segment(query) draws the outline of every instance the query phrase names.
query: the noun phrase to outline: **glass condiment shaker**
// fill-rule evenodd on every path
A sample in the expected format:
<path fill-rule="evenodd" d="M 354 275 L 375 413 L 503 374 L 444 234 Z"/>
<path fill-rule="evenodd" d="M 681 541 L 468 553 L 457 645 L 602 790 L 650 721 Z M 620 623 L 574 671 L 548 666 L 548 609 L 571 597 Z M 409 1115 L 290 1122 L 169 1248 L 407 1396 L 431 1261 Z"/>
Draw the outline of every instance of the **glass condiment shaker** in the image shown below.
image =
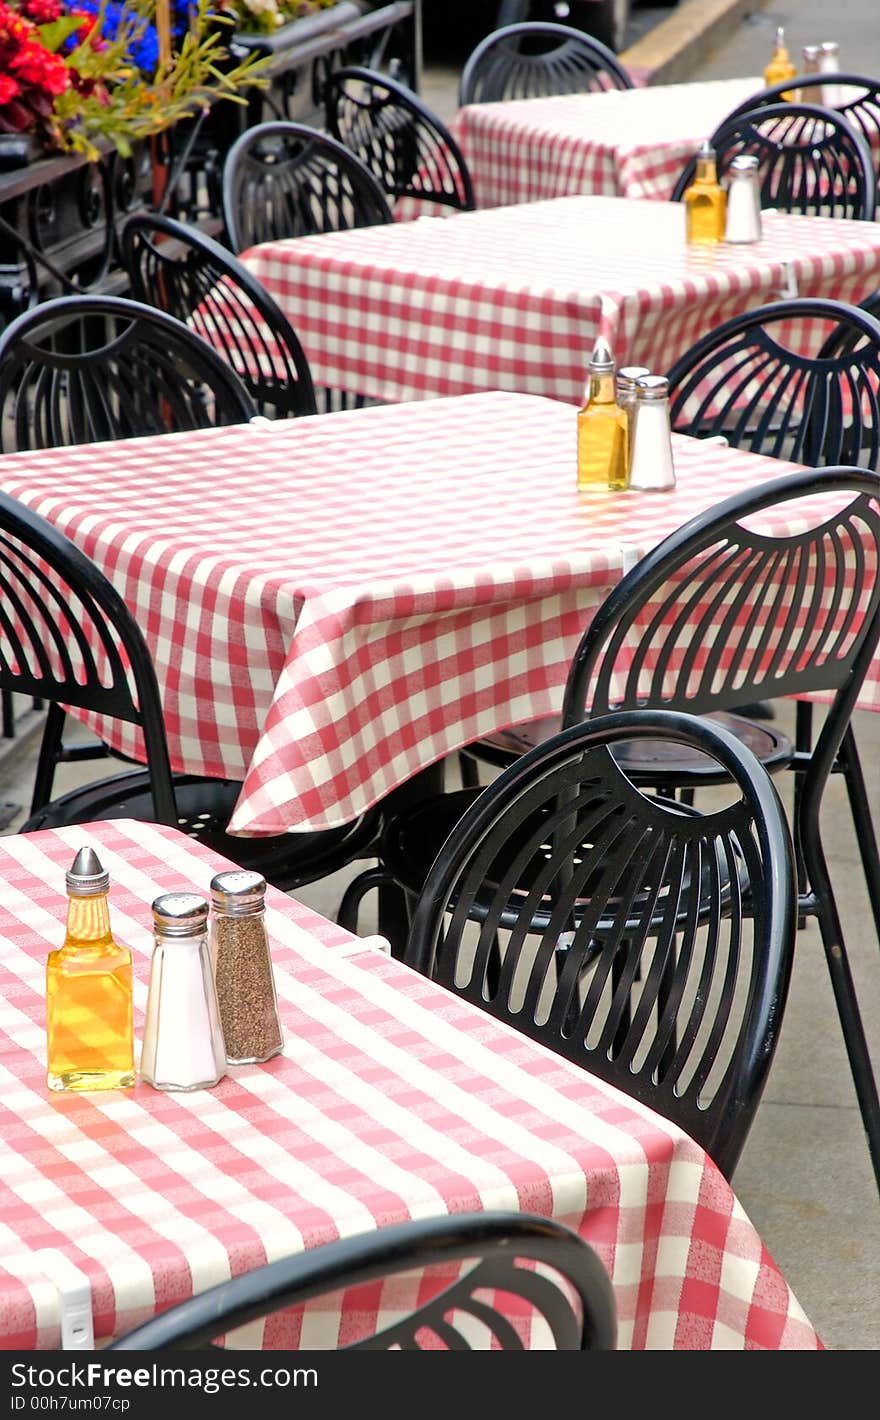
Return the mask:
<path fill-rule="evenodd" d="M 727 206 L 725 241 L 729 243 L 750 243 L 759 241 L 762 235 L 761 202 L 757 156 L 742 154 L 732 158 L 728 171 Z"/>
<path fill-rule="evenodd" d="M 632 421 L 636 395 L 635 390 L 635 383 L 638 378 L 651 372 L 648 367 L 638 366 L 624 366 L 617 370 L 615 378 L 615 395 L 618 406 L 626 412 L 628 427 L 628 459 L 631 452 L 632 440 Z"/>
<path fill-rule="evenodd" d="M 673 488 L 676 484 L 672 447 L 669 403 L 669 382 L 665 376 L 648 374 L 637 379 L 633 424 L 633 442 L 630 466 L 630 489 L 645 491 L 661 491 Z"/>
<path fill-rule="evenodd" d="M 819 45 L 818 68 L 820 73 L 834 75 L 840 73 L 839 54 L 839 44 L 835 41 L 825 41 Z M 837 107 L 840 101 L 840 86 L 832 81 L 822 84 L 820 100 L 823 106 L 832 108 Z"/>
<path fill-rule="evenodd" d="M 208 933 L 208 904 L 202 896 L 188 892 L 162 894 L 153 901 L 154 941 L 140 1065 L 141 1078 L 159 1090 L 195 1090 L 215 1086 L 226 1073 L 226 1054 L 210 956 Z"/>
<path fill-rule="evenodd" d="M 212 908 L 211 954 L 228 1063 L 235 1064 L 262 1062 L 279 1053 L 284 1045 L 265 919 L 265 879 L 258 872 L 241 869 L 231 869 L 215 875 L 211 882 Z"/>
<path fill-rule="evenodd" d="M 129 1087 L 135 1084 L 132 996 L 132 961 L 130 949 L 114 940 L 109 913 L 109 876 L 92 847 L 80 847 L 66 876 L 68 903 L 65 937 L 61 948 L 48 954 L 46 973 L 47 1081 L 50 1090 L 98 1090 Z"/>

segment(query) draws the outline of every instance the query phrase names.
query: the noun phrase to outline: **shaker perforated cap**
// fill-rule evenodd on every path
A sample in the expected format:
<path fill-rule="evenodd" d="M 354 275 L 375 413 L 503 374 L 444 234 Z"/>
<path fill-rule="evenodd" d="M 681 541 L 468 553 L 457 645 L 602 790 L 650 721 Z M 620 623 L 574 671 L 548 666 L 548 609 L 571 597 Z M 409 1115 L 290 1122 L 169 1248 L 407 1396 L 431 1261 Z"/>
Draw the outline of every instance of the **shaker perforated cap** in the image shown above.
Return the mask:
<path fill-rule="evenodd" d="M 736 174 L 747 174 L 751 175 L 757 171 L 759 164 L 758 157 L 752 154 L 741 154 L 734 157 L 731 161 L 729 167 L 729 172 Z"/>
<path fill-rule="evenodd" d="M 600 336 L 596 340 L 591 357 L 589 366 L 591 373 L 614 373 L 615 363 L 610 349 L 606 340 Z"/>
<path fill-rule="evenodd" d="M 616 378 L 618 387 L 628 391 L 634 388 L 636 380 L 651 373 L 648 367 L 638 366 L 626 366 L 618 369 Z"/>
<path fill-rule="evenodd" d="M 266 888 L 266 879 L 257 871 L 241 869 L 231 869 L 215 875 L 210 885 L 214 910 L 239 915 L 246 915 L 259 911 L 263 907 Z"/>
<path fill-rule="evenodd" d="M 649 374 L 636 379 L 635 387 L 638 398 L 644 400 L 658 400 L 666 398 L 669 393 L 669 381 L 667 377 L 659 374 Z"/>
<path fill-rule="evenodd" d="M 66 885 L 68 893 L 78 896 L 91 896 L 106 893 L 109 889 L 109 874 L 103 867 L 94 849 L 88 845 L 79 849 L 71 866 L 66 875 Z"/>
<path fill-rule="evenodd" d="M 156 898 L 152 904 L 154 926 L 158 934 L 164 936 L 188 936 L 207 929 L 208 903 L 200 894 L 181 891 L 163 894 Z"/>

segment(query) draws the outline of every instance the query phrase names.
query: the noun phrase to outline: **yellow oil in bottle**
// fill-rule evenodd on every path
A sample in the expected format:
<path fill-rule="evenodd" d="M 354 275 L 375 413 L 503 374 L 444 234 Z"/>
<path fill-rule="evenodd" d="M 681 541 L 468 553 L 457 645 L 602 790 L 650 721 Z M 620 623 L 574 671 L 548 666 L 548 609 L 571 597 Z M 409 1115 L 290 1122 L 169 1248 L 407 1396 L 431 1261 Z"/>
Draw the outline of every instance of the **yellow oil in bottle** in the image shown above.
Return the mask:
<path fill-rule="evenodd" d="M 133 1049 L 132 966 L 130 950 L 113 940 L 106 890 L 79 894 L 73 869 L 67 876 L 69 897 L 66 936 L 61 948 L 48 954 L 46 978 L 47 1084 L 53 1090 L 98 1090 L 131 1087 L 135 1081 Z M 85 852 L 92 856 L 83 860 L 89 866 L 98 861 L 92 850 L 80 850 L 74 870 Z M 102 871 L 98 863 L 98 873 L 80 874 L 81 878 L 97 878 Z"/>
<path fill-rule="evenodd" d="M 703 144 L 697 156 L 694 180 L 684 193 L 683 199 L 686 211 L 686 239 L 689 244 L 716 244 L 724 240 L 726 220 L 727 194 L 718 182 L 715 153 L 709 144 Z"/>
<path fill-rule="evenodd" d="M 796 78 L 797 70 L 791 59 L 785 41 L 784 27 L 778 27 L 776 31 L 774 51 L 770 61 L 764 71 L 764 82 L 767 87 Z M 784 91 L 779 97 L 784 100 L 789 101 L 796 97 L 795 91 Z"/>
<path fill-rule="evenodd" d="M 584 403 L 577 416 L 577 464 L 579 489 L 602 489 L 620 491 L 628 488 L 629 422 L 627 411 L 617 403 L 615 395 L 615 366 L 605 342 L 600 340 L 596 344 L 589 368 L 589 380 Z"/>

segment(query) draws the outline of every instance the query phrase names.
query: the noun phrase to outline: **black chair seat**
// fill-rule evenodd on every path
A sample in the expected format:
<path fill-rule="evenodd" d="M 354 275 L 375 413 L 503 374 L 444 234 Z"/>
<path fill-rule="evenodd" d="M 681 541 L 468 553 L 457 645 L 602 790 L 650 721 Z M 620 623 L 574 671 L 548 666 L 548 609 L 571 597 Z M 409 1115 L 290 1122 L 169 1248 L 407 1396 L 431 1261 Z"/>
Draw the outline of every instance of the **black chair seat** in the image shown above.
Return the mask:
<path fill-rule="evenodd" d="M 225 830 L 242 787 L 239 781 L 179 774 L 173 782 L 180 831 L 244 868 L 259 871 L 272 885 L 287 891 L 325 876 L 365 852 L 378 836 L 380 811 L 374 808 L 340 828 L 250 838 L 230 835 Z M 120 818 L 149 821 L 153 816 L 150 777 L 146 770 L 102 779 L 71 791 L 32 814 L 19 831 L 28 832 L 73 824 Z"/>
<path fill-rule="evenodd" d="M 663 788 L 695 788 L 725 782 L 716 762 L 687 746 L 669 742 L 633 742 L 618 747 L 615 754 L 617 760 L 635 782 Z M 461 754 L 502 768 L 514 762 L 523 754 L 559 733 L 561 726 L 559 717 L 549 716 L 515 725 L 475 742 L 464 749 Z M 728 730 L 756 756 L 770 774 L 789 766 L 794 753 L 794 747 L 789 737 L 775 727 L 764 724 L 759 725 L 744 717 L 719 711 L 708 717 Z"/>

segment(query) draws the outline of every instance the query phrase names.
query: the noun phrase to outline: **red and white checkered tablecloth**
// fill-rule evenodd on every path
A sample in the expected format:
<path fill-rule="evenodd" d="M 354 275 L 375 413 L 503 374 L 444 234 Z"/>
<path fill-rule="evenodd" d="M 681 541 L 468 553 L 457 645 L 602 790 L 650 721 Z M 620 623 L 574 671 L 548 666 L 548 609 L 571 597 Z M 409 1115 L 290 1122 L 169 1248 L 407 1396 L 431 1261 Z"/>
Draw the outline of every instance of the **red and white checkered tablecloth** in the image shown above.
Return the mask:
<path fill-rule="evenodd" d="M 788 293 L 859 301 L 880 286 L 880 224 L 767 212 L 761 241 L 752 245 L 687 246 L 683 205 L 612 197 L 572 196 L 546 201 L 262 244 L 242 254 L 241 260 L 283 308 L 301 338 L 317 384 L 387 402 L 496 389 L 544 395 L 574 403 L 581 401 L 590 352 L 599 333 L 606 337 L 619 364 L 639 364 L 663 372 L 703 334 L 731 316 Z"/>
<path fill-rule="evenodd" d="M 152 945 L 150 902 L 163 890 L 202 892 L 224 861 L 171 829 L 126 820 L 3 838 L 0 844 L 0 1349 L 59 1347 L 59 1298 L 38 1251 L 59 1249 L 90 1281 L 96 1341 L 105 1339 L 222 1280 L 328 1240 L 416 1217 L 483 1209 L 523 1210 L 556 1217 L 593 1243 L 613 1277 L 623 1349 L 815 1349 L 822 1344 L 727 1183 L 691 1138 L 649 1110 L 273 889 L 268 890 L 268 926 L 285 1040 L 284 1052 L 263 1065 L 236 1067 L 213 1090 L 163 1094 L 140 1082 L 130 1091 L 49 1094 L 45 1084 L 45 958 L 62 940 L 66 910 L 64 874 L 78 846 L 91 843 L 110 874 L 112 928 L 133 949 L 136 1045 L 140 1043 Z M 253 1348 L 332 1348 L 370 1326 L 391 1298 L 360 1288 L 355 1311 L 346 1295 L 242 1329 L 235 1340 Z"/>
<path fill-rule="evenodd" d="M 99 563 L 128 602 L 145 634 L 157 667 L 174 769 L 244 779 L 232 826 L 234 832 L 267 833 L 344 824 L 425 767 L 470 741 L 518 721 L 558 712 L 570 659 L 590 616 L 630 562 L 698 512 L 791 467 L 777 461 L 675 435 L 677 488 L 665 494 L 577 493 L 575 412 L 567 405 L 532 397 L 493 393 L 3 457 L 3 487 L 50 519 Z M 862 689 L 861 708 L 880 709 L 880 662 Z M 96 726 L 118 749 L 137 756 L 138 743 L 116 727 Z"/>
<path fill-rule="evenodd" d="M 668 200 L 678 177 L 699 146 L 738 105 L 764 88 L 761 78 L 753 77 L 653 86 L 628 90 L 565 95 L 469 105 L 459 110 L 450 125 L 465 157 L 474 185 L 477 207 L 486 208 L 579 194 Z"/>

